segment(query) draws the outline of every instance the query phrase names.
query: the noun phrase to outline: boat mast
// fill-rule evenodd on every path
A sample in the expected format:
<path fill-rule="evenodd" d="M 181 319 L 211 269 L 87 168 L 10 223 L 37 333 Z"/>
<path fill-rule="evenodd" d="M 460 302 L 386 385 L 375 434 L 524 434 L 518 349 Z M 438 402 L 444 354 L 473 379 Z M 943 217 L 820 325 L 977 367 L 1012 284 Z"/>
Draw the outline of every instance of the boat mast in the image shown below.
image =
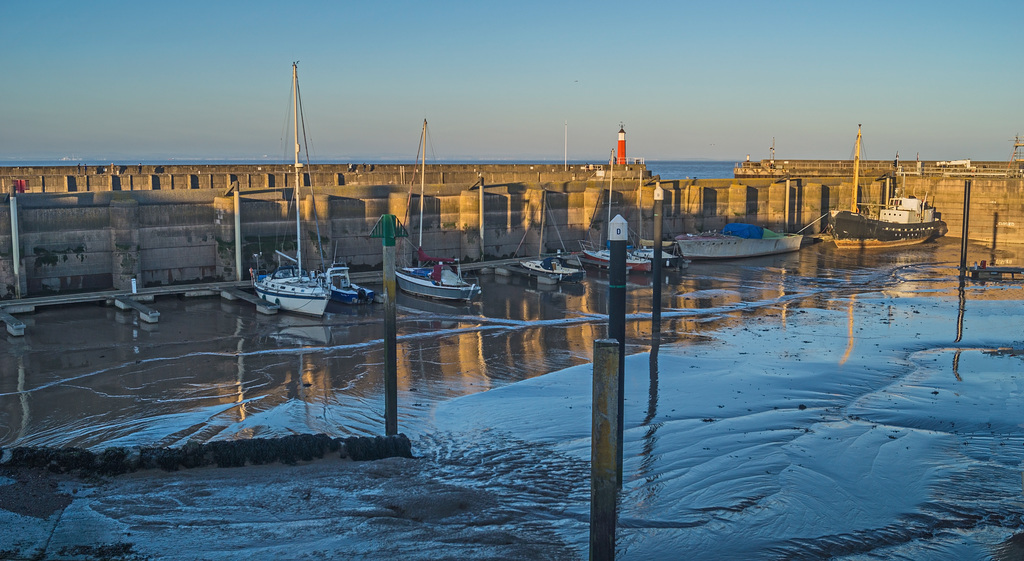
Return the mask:
<path fill-rule="evenodd" d="M 418 245 L 421 249 L 423 245 L 422 239 L 423 231 L 422 223 L 423 224 L 424 191 L 425 177 L 425 153 L 426 131 L 427 121 L 424 119 L 421 137 L 421 190 L 419 204 L 419 238 Z"/>
<path fill-rule="evenodd" d="M 608 207 L 607 212 L 608 216 L 606 225 L 606 229 L 610 227 L 612 207 L 613 184 L 612 181 L 614 169 L 614 159 L 610 159 L 609 170 Z M 612 151 L 612 158 L 616 157 L 614 151 Z"/>
<path fill-rule="evenodd" d="M 294 165 L 295 169 L 294 190 L 294 197 L 296 205 L 296 214 L 297 250 L 296 259 L 300 276 L 302 271 L 301 242 L 300 203 L 299 187 L 300 185 L 300 176 L 302 164 L 299 160 L 300 145 L 298 141 L 298 111 L 297 66 L 297 62 L 293 62 L 293 108 L 294 130 Z"/>
<path fill-rule="evenodd" d="M 851 211 L 855 213 L 859 212 L 857 201 L 859 177 L 860 146 L 861 144 L 861 126 L 859 123 L 855 148 L 852 199 Z"/>

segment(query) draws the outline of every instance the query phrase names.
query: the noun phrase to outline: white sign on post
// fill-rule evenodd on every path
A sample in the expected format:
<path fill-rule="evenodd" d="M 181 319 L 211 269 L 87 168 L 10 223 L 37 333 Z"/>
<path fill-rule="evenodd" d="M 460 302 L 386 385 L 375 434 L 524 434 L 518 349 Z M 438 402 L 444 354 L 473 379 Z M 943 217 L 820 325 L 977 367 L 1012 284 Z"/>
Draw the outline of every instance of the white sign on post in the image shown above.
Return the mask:
<path fill-rule="evenodd" d="M 623 241 L 628 239 L 628 222 L 620 215 L 616 215 L 611 221 L 609 225 L 609 241 Z"/>

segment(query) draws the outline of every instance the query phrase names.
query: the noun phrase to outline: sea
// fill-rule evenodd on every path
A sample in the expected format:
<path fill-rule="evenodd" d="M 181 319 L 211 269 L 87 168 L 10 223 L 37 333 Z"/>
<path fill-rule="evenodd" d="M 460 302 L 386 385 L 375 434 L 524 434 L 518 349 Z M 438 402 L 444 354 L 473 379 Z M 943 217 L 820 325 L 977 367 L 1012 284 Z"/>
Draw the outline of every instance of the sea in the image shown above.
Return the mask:
<path fill-rule="evenodd" d="M 654 175 L 659 175 L 663 179 L 729 179 L 734 177 L 734 169 L 738 162 L 731 161 L 680 160 L 652 160 L 646 162 L 649 171 Z"/>

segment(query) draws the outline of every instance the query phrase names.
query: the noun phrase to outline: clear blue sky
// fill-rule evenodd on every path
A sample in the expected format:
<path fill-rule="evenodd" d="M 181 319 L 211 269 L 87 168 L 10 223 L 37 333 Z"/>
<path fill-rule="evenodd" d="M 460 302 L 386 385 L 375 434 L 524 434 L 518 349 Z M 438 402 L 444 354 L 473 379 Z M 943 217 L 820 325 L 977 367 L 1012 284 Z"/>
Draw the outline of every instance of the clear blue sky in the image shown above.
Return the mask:
<path fill-rule="evenodd" d="M 415 160 L 423 118 L 429 121 L 431 158 L 562 160 L 566 120 L 570 160 L 606 161 L 624 122 L 629 157 L 734 160 L 766 158 L 774 137 L 777 158 L 851 158 L 858 123 L 863 123 L 865 158 L 940 159 L 1008 160 L 1014 135 L 1024 132 L 1023 1 L 868 1 L 534 2 L 447 1 L 249 2 L 216 1 L 32 2 L 1 0 L 0 66 L 4 76 L 0 107 L 0 161 L 76 156 L 97 161 L 176 158 L 291 158 L 286 148 L 291 62 L 297 60 L 312 159 L 362 162 L 382 159 Z"/>

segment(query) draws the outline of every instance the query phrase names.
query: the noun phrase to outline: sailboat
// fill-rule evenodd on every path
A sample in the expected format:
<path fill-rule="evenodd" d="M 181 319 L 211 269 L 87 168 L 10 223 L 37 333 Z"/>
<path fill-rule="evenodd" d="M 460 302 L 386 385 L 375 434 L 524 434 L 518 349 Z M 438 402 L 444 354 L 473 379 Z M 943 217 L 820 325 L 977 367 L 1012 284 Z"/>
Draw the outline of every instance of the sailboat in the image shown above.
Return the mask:
<path fill-rule="evenodd" d="M 540 238 L 538 245 L 538 256 L 534 259 L 524 259 L 519 262 L 519 266 L 531 276 L 548 279 L 555 282 L 581 282 L 586 276 L 586 272 L 578 256 L 575 256 L 575 264 L 571 264 L 568 260 L 569 255 L 563 256 L 562 251 L 558 250 L 557 255 L 544 257 L 543 253 L 544 243 L 545 221 L 548 211 L 546 202 L 547 198 L 547 192 L 542 190 L 541 205 L 541 215 Z M 557 224 L 555 228 L 557 234 Z"/>
<path fill-rule="evenodd" d="M 603 268 L 610 268 L 611 252 L 606 241 L 606 248 L 596 248 L 581 240 L 581 246 L 580 261 Z M 627 251 L 626 262 L 627 270 L 633 271 L 652 272 L 652 261 L 646 257 L 638 256 L 633 251 Z M 612 178 L 614 167 L 614 158 L 610 162 L 608 197 L 608 219 L 607 224 L 611 224 L 612 186 Z"/>
<path fill-rule="evenodd" d="M 560 256 L 550 256 L 542 258 L 522 260 L 518 264 L 535 276 L 543 276 L 558 282 L 581 282 L 586 276 L 586 271 L 581 268 L 571 266 L 566 260 Z"/>
<path fill-rule="evenodd" d="M 638 258 L 652 260 L 652 265 L 655 258 L 655 240 L 647 239 L 643 238 L 643 216 L 642 212 L 643 204 L 643 193 L 642 189 L 643 185 L 643 180 L 638 188 L 637 203 L 638 243 L 639 247 L 631 252 L 631 255 Z M 667 252 L 662 249 L 660 257 L 664 266 L 669 267 L 679 266 L 681 268 L 687 268 L 691 260 L 684 259 L 676 253 L 671 253 Z M 675 247 L 670 242 L 668 247 Z"/>
<path fill-rule="evenodd" d="M 423 249 L 423 217 L 425 174 L 426 131 L 427 121 L 424 119 L 422 134 L 421 186 L 419 201 L 419 237 L 417 247 L 417 260 L 421 266 L 417 267 L 405 267 L 397 269 L 395 273 L 398 287 L 402 290 L 413 295 L 446 300 L 470 300 L 480 295 L 481 290 L 479 285 L 466 282 L 462 277 L 461 265 L 457 259 L 428 256 Z"/>
<path fill-rule="evenodd" d="M 270 274 L 253 278 L 253 287 L 256 293 L 261 299 L 278 305 L 282 310 L 317 316 L 323 315 L 330 297 L 330 290 L 325 286 L 322 277 L 302 268 L 302 245 L 301 214 L 298 206 L 301 169 L 303 165 L 299 160 L 300 145 L 298 139 L 298 96 L 297 63 L 293 63 L 292 82 L 293 89 L 294 149 L 294 189 L 297 241 L 296 257 L 292 258 L 278 251 L 278 255 L 295 264 L 280 266 Z"/>
<path fill-rule="evenodd" d="M 924 200 L 911 196 L 887 197 L 886 203 L 879 211 L 877 215 L 869 215 L 862 212 L 857 203 L 861 138 L 861 132 L 859 124 L 855 148 L 852 203 L 851 210 L 836 210 L 831 213 L 831 227 L 836 246 L 840 248 L 882 248 L 918 244 L 946 234 L 947 226 L 939 217 L 939 213 Z"/>

